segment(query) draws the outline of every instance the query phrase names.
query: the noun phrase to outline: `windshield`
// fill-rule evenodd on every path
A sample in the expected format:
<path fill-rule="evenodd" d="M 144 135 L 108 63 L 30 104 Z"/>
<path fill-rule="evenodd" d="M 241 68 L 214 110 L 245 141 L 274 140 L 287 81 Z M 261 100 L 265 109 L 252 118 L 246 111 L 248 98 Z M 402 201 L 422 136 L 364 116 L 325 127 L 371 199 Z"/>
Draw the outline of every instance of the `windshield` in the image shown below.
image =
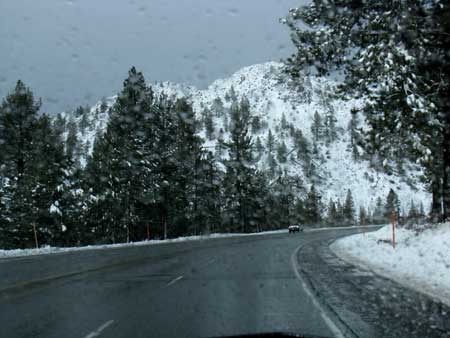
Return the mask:
<path fill-rule="evenodd" d="M 450 5 L 442 0 L 342 1 L 315 0 L 239 1 L 199 0 L 167 1 L 17 0 L 0 3 L 0 277 L 0 321 L 4 337 L 229 337 L 233 336 L 366 337 L 450 337 L 450 94 Z"/>

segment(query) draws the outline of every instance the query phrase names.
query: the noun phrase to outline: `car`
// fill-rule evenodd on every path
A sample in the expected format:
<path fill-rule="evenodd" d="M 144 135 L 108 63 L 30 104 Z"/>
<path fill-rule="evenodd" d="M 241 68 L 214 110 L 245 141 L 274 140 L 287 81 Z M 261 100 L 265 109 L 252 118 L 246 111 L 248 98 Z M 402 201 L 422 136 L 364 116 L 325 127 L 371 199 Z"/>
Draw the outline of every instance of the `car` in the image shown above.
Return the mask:
<path fill-rule="evenodd" d="M 303 231 L 303 226 L 299 225 L 292 225 L 288 227 L 289 234 L 290 233 L 300 232 Z"/>

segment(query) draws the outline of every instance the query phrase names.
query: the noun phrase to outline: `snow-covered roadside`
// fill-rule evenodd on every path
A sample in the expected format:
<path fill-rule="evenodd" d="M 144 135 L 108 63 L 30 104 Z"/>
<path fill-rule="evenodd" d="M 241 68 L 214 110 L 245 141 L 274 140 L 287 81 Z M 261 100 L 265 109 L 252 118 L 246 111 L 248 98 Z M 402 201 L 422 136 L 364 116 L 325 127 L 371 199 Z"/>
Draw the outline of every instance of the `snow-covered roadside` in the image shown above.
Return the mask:
<path fill-rule="evenodd" d="M 98 245 L 92 245 L 80 247 L 52 247 L 48 246 L 37 249 L 28 249 L 6 250 L 0 250 L 0 258 L 7 258 L 29 256 L 51 254 L 67 252 L 82 251 L 90 250 L 109 249 L 122 248 L 136 246 L 158 245 L 159 244 L 175 243 L 187 241 L 195 241 L 212 239 L 217 238 L 239 237 L 252 236 L 256 236 L 273 234 L 287 232 L 286 228 L 280 230 L 268 231 L 264 232 L 247 234 L 241 233 L 221 233 L 197 236 L 180 237 L 172 239 L 160 240 L 141 241 L 141 242 Z"/>
<path fill-rule="evenodd" d="M 450 223 L 427 225 L 415 230 L 396 229 L 396 245 L 395 250 L 390 243 L 380 241 L 385 240 L 390 240 L 392 236 L 392 226 L 386 226 L 375 232 L 354 235 L 337 240 L 330 246 L 336 255 L 344 260 L 374 272 L 437 299 L 450 306 Z"/>

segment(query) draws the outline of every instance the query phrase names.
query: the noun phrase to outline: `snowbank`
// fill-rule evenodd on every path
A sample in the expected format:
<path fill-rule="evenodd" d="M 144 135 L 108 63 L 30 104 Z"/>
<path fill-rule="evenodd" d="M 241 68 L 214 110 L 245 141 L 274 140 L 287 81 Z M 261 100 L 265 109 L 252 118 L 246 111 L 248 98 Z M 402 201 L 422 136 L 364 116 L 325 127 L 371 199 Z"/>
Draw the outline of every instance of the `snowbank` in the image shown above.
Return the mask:
<path fill-rule="evenodd" d="M 7 258 L 27 256 L 50 254 L 69 252 L 90 250 L 109 249 L 122 248 L 136 246 L 142 246 L 162 244 L 183 242 L 186 241 L 196 241 L 217 238 L 242 237 L 247 236 L 253 236 L 266 235 L 287 232 L 286 228 L 281 230 L 269 231 L 264 232 L 247 234 L 239 233 L 229 233 L 213 234 L 197 236 L 180 237 L 172 239 L 143 241 L 139 242 L 112 244 L 106 245 L 92 245 L 80 247 L 52 247 L 48 246 L 37 249 L 28 249 L 6 250 L 0 250 L 0 258 Z"/>
<path fill-rule="evenodd" d="M 450 223 L 426 225 L 413 229 L 396 229 L 396 248 L 394 249 L 389 241 L 384 243 L 392 238 L 392 226 L 386 226 L 377 231 L 365 234 L 360 234 L 347 237 L 338 240 L 331 245 L 331 249 L 342 259 L 355 264 L 391 279 L 406 286 L 427 294 L 450 306 Z"/>

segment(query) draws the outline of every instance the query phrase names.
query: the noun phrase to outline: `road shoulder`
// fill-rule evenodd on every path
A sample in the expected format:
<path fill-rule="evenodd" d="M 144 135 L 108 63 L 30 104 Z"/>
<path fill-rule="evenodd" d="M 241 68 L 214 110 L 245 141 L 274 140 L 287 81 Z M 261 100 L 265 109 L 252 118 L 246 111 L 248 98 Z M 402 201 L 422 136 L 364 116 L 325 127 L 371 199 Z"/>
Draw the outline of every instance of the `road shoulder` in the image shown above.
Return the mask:
<path fill-rule="evenodd" d="M 413 290 L 408 289 L 386 278 L 379 276 L 368 270 L 363 269 L 342 260 L 335 255 L 329 247 L 335 240 L 319 240 L 305 245 L 298 250 L 297 258 L 301 274 L 308 283 L 319 301 L 328 311 L 336 316 L 338 321 L 344 323 L 348 328 L 346 335 L 355 337 L 450 337 L 450 324 L 448 320 L 450 309 L 445 305 Z"/>

